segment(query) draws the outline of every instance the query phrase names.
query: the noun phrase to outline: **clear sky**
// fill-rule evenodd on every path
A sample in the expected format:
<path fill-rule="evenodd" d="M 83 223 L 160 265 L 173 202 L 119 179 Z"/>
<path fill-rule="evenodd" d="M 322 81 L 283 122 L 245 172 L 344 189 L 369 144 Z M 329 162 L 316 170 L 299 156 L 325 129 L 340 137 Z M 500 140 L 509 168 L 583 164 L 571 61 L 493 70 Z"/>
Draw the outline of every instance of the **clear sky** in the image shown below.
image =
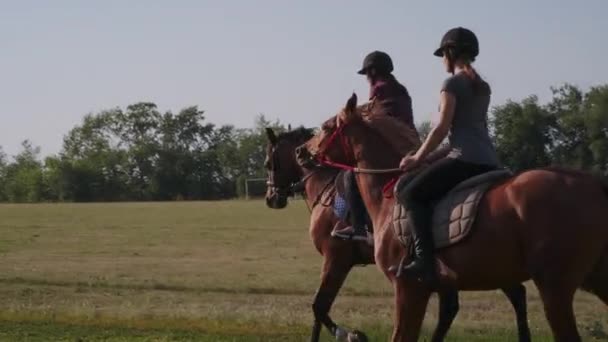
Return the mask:
<path fill-rule="evenodd" d="M 453 26 L 465 26 L 475 31 L 480 39 L 481 53 L 476 64 L 480 72 L 493 86 L 493 105 L 535 94 L 546 100 L 550 95 L 549 86 L 568 82 L 584 87 L 608 82 L 608 19 L 608 0 L 569 1 L 555 0 L 465 1 L 355 1 L 321 0 L 289 1 L 285 0 L 197 1 L 108 0 L 100 1 L 61 0 L 45 1 L 15 0 L 0 3 L 0 144 L 9 155 L 18 152 L 21 140 L 28 138 L 41 147 L 44 154 L 57 153 L 61 147 L 63 135 L 87 113 L 143 101 L 154 101 L 163 112 L 198 104 L 212 123 L 249 127 L 258 112 L 291 124 L 316 125 L 339 109 L 354 89 L 364 100 L 368 92 L 364 78 L 355 73 L 366 53 L 376 49 L 387 51 L 396 63 L 396 76 L 411 91 L 416 121 L 428 120 L 437 107 L 438 91 L 445 74 L 440 60 L 432 55 L 443 33 Z"/>

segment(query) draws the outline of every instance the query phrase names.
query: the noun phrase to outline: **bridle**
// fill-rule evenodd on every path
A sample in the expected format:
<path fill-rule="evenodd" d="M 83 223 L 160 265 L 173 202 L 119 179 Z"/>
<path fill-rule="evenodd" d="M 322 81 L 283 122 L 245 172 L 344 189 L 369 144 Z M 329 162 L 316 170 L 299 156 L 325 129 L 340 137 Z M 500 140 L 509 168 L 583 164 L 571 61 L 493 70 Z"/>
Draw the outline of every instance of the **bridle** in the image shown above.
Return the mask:
<path fill-rule="evenodd" d="M 299 194 L 307 201 L 306 185 L 309 180 L 323 169 L 329 169 L 319 165 L 314 165 L 309 172 L 303 175 L 300 179 L 285 186 L 280 186 L 275 183 L 274 179 L 275 175 L 279 170 L 279 162 L 274 149 L 271 151 L 272 163 L 272 167 L 269 174 L 266 186 L 279 196 L 284 198 L 296 196 L 294 194 Z M 320 203 L 322 202 L 323 196 L 335 181 L 338 173 L 337 171 L 325 184 L 322 189 L 312 202 L 312 204 L 306 201 L 307 206 L 310 212 Z M 324 206 L 329 206 L 330 204 L 323 203 Z"/>
<path fill-rule="evenodd" d="M 319 149 L 315 154 L 311 153 L 312 158 L 320 165 L 322 166 L 339 169 L 356 173 L 373 174 L 383 174 L 404 172 L 399 168 L 377 169 L 367 169 L 354 166 L 356 160 L 353 149 L 352 149 L 348 139 L 344 134 L 344 130 L 348 123 L 344 123 L 337 127 L 328 138 L 322 140 L 319 144 Z M 346 164 L 333 161 L 327 156 L 326 152 L 336 140 L 340 141 L 344 154 L 348 160 L 354 164 L 352 165 Z"/>
<path fill-rule="evenodd" d="M 276 184 L 275 179 L 275 175 L 279 169 L 279 160 L 276 156 L 276 149 L 274 146 L 270 154 L 272 161 L 270 173 L 268 174 L 268 178 L 266 184 L 268 188 L 278 195 L 284 197 L 290 197 L 295 194 L 294 189 L 294 182 L 286 186 L 281 186 Z"/>
<path fill-rule="evenodd" d="M 305 192 L 305 186 L 307 182 L 318 170 L 316 169 L 305 175 L 297 181 L 290 184 L 286 186 L 277 186 L 274 182 L 274 174 L 278 171 L 274 169 L 270 171 L 272 171 L 272 178 L 269 174 L 269 178 L 266 183 L 267 187 L 276 193 L 285 197 L 291 197 L 297 194 L 301 194 Z"/>
<path fill-rule="evenodd" d="M 348 123 L 341 123 L 332 133 L 329 137 L 319 142 L 319 147 L 317 152 L 313 154 L 311 152 L 312 159 L 316 161 L 319 166 L 327 167 L 362 174 L 391 174 L 393 173 L 400 174 L 404 172 L 399 168 L 377 169 L 369 169 L 359 168 L 355 166 L 356 160 L 354 149 L 352 149 L 348 139 L 344 134 L 344 130 Z M 326 152 L 336 140 L 340 142 L 345 157 L 353 163 L 353 165 L 346 164 L 333 161 L 328 157 Z M 399 174 L 383 186 L 383 192 L 386 197 L 391 197 L 393 188 L 399 179 Z"/>
<path fill-rule="evenodd" d="M 338 140 L 343 150 L 344 154 L 349 161 L 355 162 L 355 156 L 353 151 L 347 138 L 343 133 L 346 123 L 337 127 L 328 138 L 319 142 L 319 149 L 317 153 L 312 155 L 315 160 L 321 165 L 344 170 L 353 171 L 356 167 L 346 164 L 340 163 L 330 160 L 326 153 L 326 152 L 336 140 Z"/>

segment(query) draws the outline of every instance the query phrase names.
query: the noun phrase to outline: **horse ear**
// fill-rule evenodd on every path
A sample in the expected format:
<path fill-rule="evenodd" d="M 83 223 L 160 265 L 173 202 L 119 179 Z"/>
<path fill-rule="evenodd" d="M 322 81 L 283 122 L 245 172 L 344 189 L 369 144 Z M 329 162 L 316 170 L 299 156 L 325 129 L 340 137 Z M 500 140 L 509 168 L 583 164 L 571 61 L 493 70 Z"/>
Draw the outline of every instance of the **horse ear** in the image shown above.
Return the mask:
<path fill-rule="evenodd" d="M 266 133 L 269 141 L 272 145 L 276 145 L 277 141 L 277 137 L 273 129 L 269 127 L 266 128 Z"/>
<path fill-rule="evenodd" d="M 354 92 L 347 102 L 344 111 L 344 119 L 347 121 L 351 121 L 356 118 L 357 114 L 358 116 L 357 109 L 357 103 L 358 101 L 357 96 Z"/>
<path fill-rule="evenodd" d="M 358 99 L 356 93 L 353 93 L 347 102 L 346 107 L 348 110 L 355 111 L 357 105 Z"/>

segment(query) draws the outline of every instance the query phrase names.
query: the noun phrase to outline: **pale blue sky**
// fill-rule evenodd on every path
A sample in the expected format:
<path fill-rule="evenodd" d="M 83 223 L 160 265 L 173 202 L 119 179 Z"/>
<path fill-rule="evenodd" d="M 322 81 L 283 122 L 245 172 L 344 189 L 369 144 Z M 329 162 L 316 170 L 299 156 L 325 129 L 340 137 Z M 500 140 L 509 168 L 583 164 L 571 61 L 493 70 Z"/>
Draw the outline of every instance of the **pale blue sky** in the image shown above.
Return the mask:
<path fill-rule="evenodd" d="M 317 125 L 340 108 L 354 89 L 364 99 L 368 91 L 364 78 L 355 73 L 367 51 L 378 49 L 388 52 L 394 59 L 397 77 L 412 93 L 416 121 L 427 120 L 437 107 L 438 91 L 445 74 L 440 60 L 431 54 L 446 29 L 459 25 L 474 29 L 480 40 L 482 50 L 476 66 L 494 89 L 493 104 L 502 104 L 507 98 L 518 99 L 536 93 L 544 100 L 550 96 L 549 86 L 569 82 L 584 87 L 608 82 L 607 54 L 608 0 L 568 1 L 549 0 L 473 1 L 339 1 L 335 0 L 279 1 L 150 1 L 64 1 L 0 1 L 0 144 L 8 154 L 17 153 L 21 140 L 29 138 L 47 154 L 59 151 L 63 135 L 87 113 L 141 101 L 153 101 L 163 110 L 176 110 L 191 105 L 200 105 L 211 122 L 248 127 L 258 112 L 291 124 Z"/>

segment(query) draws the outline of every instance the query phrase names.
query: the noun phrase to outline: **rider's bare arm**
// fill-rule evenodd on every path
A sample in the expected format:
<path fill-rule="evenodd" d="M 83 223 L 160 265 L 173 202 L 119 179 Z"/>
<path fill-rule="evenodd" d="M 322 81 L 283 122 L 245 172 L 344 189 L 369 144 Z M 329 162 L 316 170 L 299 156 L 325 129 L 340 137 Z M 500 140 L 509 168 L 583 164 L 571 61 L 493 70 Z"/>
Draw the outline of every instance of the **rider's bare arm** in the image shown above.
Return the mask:
<path fill-rule="evenodd" d="M 422 161 L 441 144 L 442 141 L 446 138 L 451 126 L 454 115 L 454 112 L 456 101 L 454 96 L 448 92 L 442 90 L 440 98 L 440 121 L 430 132 L 426 139 L 416 154 L 417 159 Z"/>

